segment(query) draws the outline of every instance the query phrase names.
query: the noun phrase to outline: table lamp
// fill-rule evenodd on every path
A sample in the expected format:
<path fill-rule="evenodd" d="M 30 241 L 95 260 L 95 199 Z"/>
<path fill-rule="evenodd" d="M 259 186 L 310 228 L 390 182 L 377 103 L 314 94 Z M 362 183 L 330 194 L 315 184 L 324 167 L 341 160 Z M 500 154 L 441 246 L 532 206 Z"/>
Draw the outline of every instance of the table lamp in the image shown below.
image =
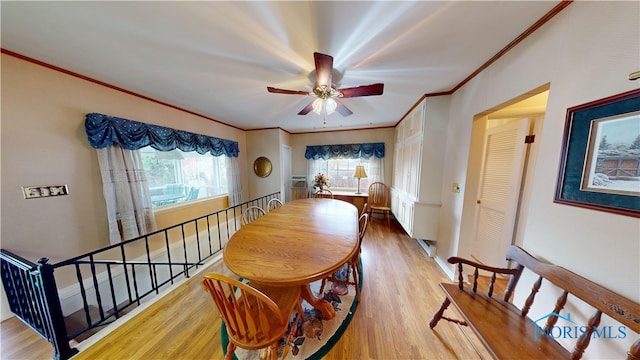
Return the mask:
<path fill-rule="evenodd" d="M 363 178 L 367 178 L 367 175 L 365 169 L 363 165 L 357 165 L 355 169 L 353 177 L 357 178 L 358 180 L 358 188 L 356 194 L 361 194 L 360 189 L 360 179 Z"/>

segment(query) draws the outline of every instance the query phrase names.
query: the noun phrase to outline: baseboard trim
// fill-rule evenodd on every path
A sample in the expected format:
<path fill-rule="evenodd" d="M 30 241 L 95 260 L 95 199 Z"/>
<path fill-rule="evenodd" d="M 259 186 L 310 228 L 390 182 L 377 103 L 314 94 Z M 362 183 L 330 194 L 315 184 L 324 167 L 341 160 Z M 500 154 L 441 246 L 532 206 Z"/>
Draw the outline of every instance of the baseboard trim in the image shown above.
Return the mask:
<path fill-rule="evenodd" d="M 423 248 L 427 255 L 432 258 L 451 280 L 454 280 L 455 274 L 450 268 L 445 261 L 436 255 L 436 243 L 435 241 L 420 239 L 413 239 L 419 244 L 421 248 Z"/>
<path fill-rule="evenodd" d="M 446 262 L 439 257 L 435 255 L 434 259 L 436 262 L 445 273 L 451 280 L 454 280 L 455 278 L 455 274 L 449 267 Z"/>
<path fill-rule="evenodd" d="M 415 239 L 419 245 L 423 248 L 429 257 L 435 257 L 436 253 L 436 244 L 434 241 L 421 239 Z"/>

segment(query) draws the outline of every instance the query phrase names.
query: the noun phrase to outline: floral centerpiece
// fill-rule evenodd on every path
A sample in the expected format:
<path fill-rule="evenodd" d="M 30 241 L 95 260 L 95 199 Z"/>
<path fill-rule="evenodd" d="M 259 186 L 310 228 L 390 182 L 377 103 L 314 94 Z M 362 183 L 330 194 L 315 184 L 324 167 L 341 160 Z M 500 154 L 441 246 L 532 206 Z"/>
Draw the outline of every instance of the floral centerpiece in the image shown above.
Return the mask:
<path fill-rule="evenodd" d="M 326 187 L 330 187 L 330 183 L 329 180 L 326 175 L 322 174 L 323 173 L 318 173 L 314 178 L 313 187 L 322 190 Z"/>

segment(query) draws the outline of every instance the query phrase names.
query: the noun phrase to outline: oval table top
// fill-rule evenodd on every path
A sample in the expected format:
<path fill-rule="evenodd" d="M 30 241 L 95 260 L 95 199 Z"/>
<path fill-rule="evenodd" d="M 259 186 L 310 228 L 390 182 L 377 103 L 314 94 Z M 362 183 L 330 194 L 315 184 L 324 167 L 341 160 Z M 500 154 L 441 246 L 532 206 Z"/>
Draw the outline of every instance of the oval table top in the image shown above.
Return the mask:
<path fill-rule="evenodd" d="M 273 286 L 287 286 L 304 285 L 323 278 L 334 272 L 356 253 L 358 242 L 358 215 L 356 206 L 344 201 L 328 199 L 301 199 L 289 202 L 242 227 L 233 235 L 225 247 L 223 253 L 224 262 L 231 271 L 242 278 Z"/>

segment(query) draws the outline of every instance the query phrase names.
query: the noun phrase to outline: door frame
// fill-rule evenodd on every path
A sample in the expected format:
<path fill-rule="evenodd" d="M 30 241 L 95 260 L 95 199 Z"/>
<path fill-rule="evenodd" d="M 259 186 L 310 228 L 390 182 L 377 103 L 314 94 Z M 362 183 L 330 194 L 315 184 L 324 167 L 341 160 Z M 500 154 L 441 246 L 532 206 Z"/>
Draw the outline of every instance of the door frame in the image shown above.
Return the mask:
<path fill-rule="evenodd" d="M 525 140 L 532 130 L 531 124 L 536 120 L 532 117 L 520 117 L 512 119 L 494 119 L 487 121 L 478 184 L 478 197 L 473 228 L 473 236 L 471 246 L 471 256 L 477 261 L 491 266 L 502 267 L 506 265 L 504 258 L 509 246 L 513 244 L 517 230 L 517 219 L 521 202 L 523 183 L 525 179 L 526 159 L 531 146 Z M 488 143 L 489 138 L 494 136 L 513 145 L 512 152 L 510 157 L 513 163 L 501 187 L 509 189 L 506 198 L 495 198 L 491 196 L 483 196 L 482 191 L 485 186 L 485 172 L 495 173 L 488 170 L 490 165 Z M 479 228 L 486 228 L 487 224 L 481 221 L 483 214 L 503 214 L 502 222 L 494 222 L 488 227 L 494 230 L 488 238 L 478 239 Z M 505 160 L 506 152 L 494 153 L 491 159 Z M 496 233 L 496 226 L 502 223 L 502 229 Z M 497 146 L 504 146 L 508 143 L 502 143 Z M 490 221 L 493 216 L 489 216 L 486 220 Z M 504 137 L 508 135 L 508 140 Z"/>
<path fill-rule="evenodd" d="M 473 230 L 476 217 L 476 201 L 478 197 L 478 187 L 480 179 L 486 126 L 491 114 L 527 99 L 545 93 L 547 97 L 550 84 L 546 84 L 538 88 L 475 116 L 472 126 L 472 133 L 470 142 L 466 176 L 464 187 L 464 197 L 462 205 L 461 224 L 456 255 L 463 257 L 469 257 L 471 253 L 471 245 L 474 237 Z M 531 134 L 536 135 L 535 141 L 530 145 L 524 168 L 517 214 L 514 226 L 514 244 L 523 246 L 524 234 L 528 212 L 534 170 L 539 148 L 541 130 L 544 120 L 545 107 L 529 111 L 524 110 L 514 114 L 510 114 L 513 118 L 530 117 L 534 120 Z"/>
<path fill-rule="evenodd" d="M 292 162 L 292 150 L 290 146 L 282 144 L 281 149 L 281 161 L 282 165 L 281 184 L 281 199 L 283 203 L 291 200 L 291 188 L 292 168 L 291 170 Z"/>

